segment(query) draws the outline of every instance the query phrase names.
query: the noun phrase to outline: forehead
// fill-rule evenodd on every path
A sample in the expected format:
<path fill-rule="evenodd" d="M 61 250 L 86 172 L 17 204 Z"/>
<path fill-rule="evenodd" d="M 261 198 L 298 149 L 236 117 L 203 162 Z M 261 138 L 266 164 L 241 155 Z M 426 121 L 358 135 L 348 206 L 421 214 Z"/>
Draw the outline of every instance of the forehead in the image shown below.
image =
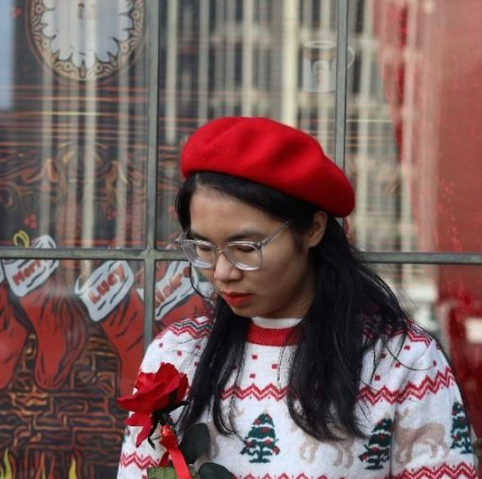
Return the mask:
<path fill-rule="evenodd" d="M 195 232 L 209 236 L 231 235 L 241 230 L 250 229 L 263 233 L 268 232 L 280 222 L 258 209 L 225 194 L 203 187 L 196 190 L 192 197 L 190 206 L 191 228 Z"/>

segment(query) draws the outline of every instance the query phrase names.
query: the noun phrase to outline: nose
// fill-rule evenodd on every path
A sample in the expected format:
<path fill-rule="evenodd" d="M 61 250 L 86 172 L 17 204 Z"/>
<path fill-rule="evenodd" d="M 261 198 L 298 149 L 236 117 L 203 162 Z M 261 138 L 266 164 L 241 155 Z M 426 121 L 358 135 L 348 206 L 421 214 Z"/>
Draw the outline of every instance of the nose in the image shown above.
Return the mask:
<path fill-rule="evenodd" d="M 221 253 L 217 257 L 216 262 L 214 268 L 214 272 L 213 276 L 215 280 L 222 281 L 231 281 L 239 279 L 242 277 L 242 272 L 237 268 Z"/>

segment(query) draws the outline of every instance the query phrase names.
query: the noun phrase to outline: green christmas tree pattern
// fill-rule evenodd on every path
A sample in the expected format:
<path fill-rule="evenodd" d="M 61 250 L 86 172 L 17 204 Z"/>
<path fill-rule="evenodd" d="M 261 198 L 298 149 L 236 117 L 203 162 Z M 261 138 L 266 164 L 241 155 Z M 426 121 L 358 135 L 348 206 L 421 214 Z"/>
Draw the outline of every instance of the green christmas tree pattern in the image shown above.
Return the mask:
<path fill-rule="evenodd" d="M 393 425 L 392 419 L 384 418 L 378 422 L 372 430 L 372 434 L 368 442 L 368 444 L 364 445 L 365 451 L 363 454 L 359 455 L 359 459 L 363 462 L 367 462 L 368 464 L 365 469 L 370 470 L 375 470 L 382 469 L 382 465 L 389 460 Z"/>
<path fill-rule="evenodd" d="M 473 453 L 468 424 L 462 404 L 457 401 L 453 403 L 452 412 L 452 427 L 451 432 L 452 440 L 451 449 L 461 449 L 460 454 L 469 454 Z"/>
<path fill-rule="evenodd" d="M 250 432 L 245 438 L 245 446 L 241 452 L 241 454 L 246 454 L 249 456 L 253 456 L 249 463 L 269 463 L 270 461 L 269 456 L 278 455 L 281 450 L 276 446 L 277 440 L 273 420 L 268 413 L 262 413 L 253 423 Z"/>

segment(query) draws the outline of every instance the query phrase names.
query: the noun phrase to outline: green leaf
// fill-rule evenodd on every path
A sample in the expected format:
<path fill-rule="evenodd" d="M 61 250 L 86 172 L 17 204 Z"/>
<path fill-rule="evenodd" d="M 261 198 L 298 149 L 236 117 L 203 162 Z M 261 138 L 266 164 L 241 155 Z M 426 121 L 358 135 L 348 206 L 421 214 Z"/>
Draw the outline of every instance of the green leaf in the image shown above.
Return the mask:
<path fill-rule="evenodd" d="M 147 469 L 147 473 L 148 479 L 178 479 L 175 470 L 171 467 L 157 467 L 153 468 L 149 468 Z"/>
<path fill-rule="evenodd" d="M 147 475 L 148 479 L 179 479 L 173 467 L 154 467 L 147 469 Z M 198 474 L 194 468 L 194 467 L 190 466 L 189 469 L 192 479 L 200 479 Z"/>
<path fill-rule="evenodd" d="M 209 435 L 209 430 L 205 424 L 195 424 L 187 430 L 182 441 L 181 442 L 179 447 L 184 456 L 187 464 L 192 464 L 200 457 L 208 451 L 210 438 Z"/>
<path fill-rule="evenodd" d="M 220 465 L 213 463 L 205 463 L 199 468 L 199 473 L 200 479 L 232 479 L 233 475 L 224 467 Z"/>

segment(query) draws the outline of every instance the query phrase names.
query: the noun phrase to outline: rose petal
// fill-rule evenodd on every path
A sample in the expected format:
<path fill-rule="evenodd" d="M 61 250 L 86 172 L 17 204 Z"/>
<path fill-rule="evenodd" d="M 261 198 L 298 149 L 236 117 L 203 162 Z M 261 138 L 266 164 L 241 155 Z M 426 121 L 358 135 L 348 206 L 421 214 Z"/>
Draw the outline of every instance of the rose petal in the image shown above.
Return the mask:
<path fill-rule="evenodd" d="M 183 400 L 188 388 L 188 379 L 186 375 L 179 372 L 171 363 L 162 363 L 156 373 L 139 373 L 135 386 L 137 390 L 133 395 L 121 397 L 117 401 L 120 407 L 141 414 L 147 415 L 151 414 L 155 411 L 160 411 L 174 407 Z"/>
<path fill-rule="evenodd" d="M 142 414 L 146 414 L 147 415 L 151 414 L 153 410 L 150 406 L 150 404 L 146 404 L 143 399 L 144 394 L 137 393 L 132 396 L 121 397 L 117 399 L 117 403 L 124 409 Z"/>
<path fill-rule="evenodd" d="M 147 438 L 148 438 L 153 425 L 152 423 L 148 424 L 145 424 L 142 428 L 137 437 L 136 442 L 136 447 L 139 447 L 142 442 Z"/>
<path fill-rule="evenodd" d="M 186 394 L 186 392 L 188 388 L 188 380 L 187 375 L 183 374 L 182 375 L 180 379 L 180 383 L 178 387 L 178 392 L 176 400 L 176 404 L 177 403 L 181 402 L 184 398 Z"/>
<path fill-rule="evenodd" d="M 140 372 L 136 378 L 135 387 L 137 389 L 149 388 L 154 380 L 155 376 L 155 373 L 148 373 Z"/>
<path fill-rule="evenodd" d="M 131 416 L 126 419 L 125 419 L 124 423 L 127 425 L 134 426 L 144 426 L 146 423 L 151 424 L 152 422 L 150 415 L 134 413 Z"/>
<path fill-rule="evenodd" d="M 153 425 L 153 421 L 151 416 L 147 415 L 134 413 L 128 418 L 124 422 L 126 425 L 139 427 L 143 428 L 139 432 L 136 439 L 136 448 L 148 437 Z"/>

